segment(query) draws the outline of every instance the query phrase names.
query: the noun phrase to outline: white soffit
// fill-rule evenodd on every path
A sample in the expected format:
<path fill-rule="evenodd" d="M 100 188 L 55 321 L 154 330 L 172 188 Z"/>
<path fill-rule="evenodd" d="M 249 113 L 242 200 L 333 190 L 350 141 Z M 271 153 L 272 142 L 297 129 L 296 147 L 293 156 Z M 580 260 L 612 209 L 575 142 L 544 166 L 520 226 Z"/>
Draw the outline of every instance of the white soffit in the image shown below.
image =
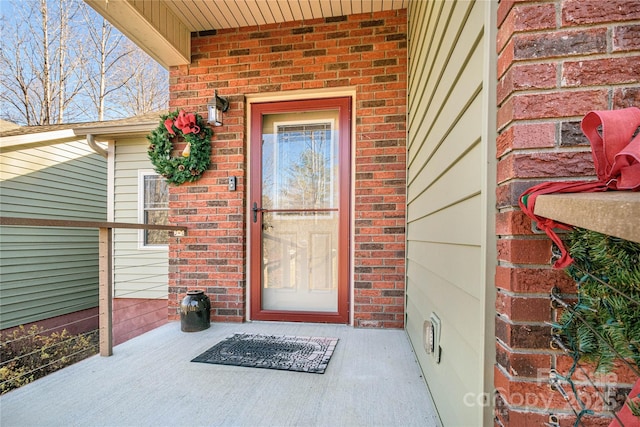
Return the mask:
<path fill-rule="evenodd" d="M 165 0 L 166 4 L 174 13 L 192 32 L 219 29 L 236 28 L 269 24 L 291 21 L 299 21 L 338 16 L 407 8 L 409 0 Z"/>
<path fill-rule="evenodd" d="M 407 8 L 410 0 L 83 0 L 152 57 L 165 67 L 189 64 L 191 51 L 190 40 L 191 33 L 195 32 L 246 27 L 258 27 L 262 25 L 293 21 L 304 21 L 349 15 Z"/>

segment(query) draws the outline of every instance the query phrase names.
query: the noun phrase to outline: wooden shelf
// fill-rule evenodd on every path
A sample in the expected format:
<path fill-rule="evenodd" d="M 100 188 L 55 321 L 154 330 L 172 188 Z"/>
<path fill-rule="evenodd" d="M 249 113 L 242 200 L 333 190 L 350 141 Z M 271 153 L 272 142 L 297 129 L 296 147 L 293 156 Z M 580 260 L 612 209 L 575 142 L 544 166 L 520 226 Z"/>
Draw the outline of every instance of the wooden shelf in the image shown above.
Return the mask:
<path fill-rule="evenodd" d="M 541 195 L 537 197 L 534 210 L 536 215 L 567 224 L 622 238 L 634 242 L 640 243 L 640 192 L 613 191 L 594 193 L 574 193 Z"/>

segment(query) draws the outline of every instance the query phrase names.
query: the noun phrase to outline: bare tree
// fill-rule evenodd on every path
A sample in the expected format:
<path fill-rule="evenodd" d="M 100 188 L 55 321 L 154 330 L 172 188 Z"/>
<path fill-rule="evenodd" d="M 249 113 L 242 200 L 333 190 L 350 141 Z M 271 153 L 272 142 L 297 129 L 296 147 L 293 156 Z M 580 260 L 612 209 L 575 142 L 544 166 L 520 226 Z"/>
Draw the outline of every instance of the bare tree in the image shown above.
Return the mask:
<path fill-rule="evenodd" d="M 131 76 L 126 85 L 122 86 L 119 96 L 112 98 L 112 108 L 128 116 L 134 116 L 160 110 L 167 108 L 168 102 L 168 79 L 167 72 L 158 65 L 153 59 L 143 52 L 135 50 L 133 54 L 126 57 L 119 64 L 121 74 Z M 132 44 L 128 39 L 125 43 Z"/>
<path fill-rule="evenodd" d="M 26 43 L 25 36 L 15 32 L 9 32 L 14 38 L 12 48 L 9 48 L 6 44 L 0 47 L 0 79 L 2 83 L 2 88 L 0 91 L 0 100 L 4 106 L 3 111 L 9 121 L 26 123 L 28 125 L 33 124 L 34 116 L 32 108 L 30 88 L 34 79 L 33 75 L 27 75 L 25 68 L 25 60 L 23 56 L 24 51 L 23 47 Z M 3 21 L 2 26 L 6 29 L 8 28 Z"/>
<path fill-rule="evenodd" d="M 282 170 L 285 183 L 282 189 L 282 195 L 289 205 L 305 209 L 322 208 L 332 206 L 331 181 L 331 157 L 330 153 L 331 147 L 330 129 L 327 124 L 294 125 L 285 135 L 290 144 L 297 146 L 300 151 Z"/>
<path fill-rule="evenodd" d="M 70 68 L 75 70 L 75 66 L 70 64 L 68 60 L 74 56 L 69 55 L 69 49 L 65 48 L 66 43 L 61 43 L 58 49 L 57 56 L 57 61 L 59 81 L 59 87 L 58 106 L 57 108 L 58 112 L 57 123 L 64 123 L 64 114 L 70 100 L 66 96 L 69 81 L 72 75 L 67 72 Z M 59 9 L 60 13 L 59 24 L 59 34 L 60 40 L 71 40 L 70 27 L 69 23 L 74 16 L 66 6 L 69 0 L 59 0 Z M 76 87 L 73 93 L 77 93 L 79 83 L 79 79 L 76 83 Z"/>
<path fill-rule="evenodd" d="M 34 1 L 0 0 L 2 12 L 3 43 L 0 47 L 0 117 L 20 124 L 37 125 L 116 118 L 163 108 L 167 105 L 168 73 L 80 0 L 38 0 Z"/>
<path fill-rule="evenodd" d="M 42 46 L 42 60 L 43 58 L 42 71 L 43 74 L 41 78 L 44 87 L 42 111 L 43 109 L 43 124 L 50 124 L 51 120 L 51 83 L 49 51 L 50 41 L 49 43 L 48 9 L 46 0 L 40 0 L 40 7 L 42 31 L 43 35 Z"/>
<path fill-rule="evenodd" d="M 133 53 L 134 49 L 123 44 L 124 36 L 115 30 L 113 26 L 104 18 L 96 15 L 85 3 L 81 8 L 85 21 L 90 24 L 87 26 L 88 40 L 83 52 L 86 59 L 84 63 L 86 79 L 86 90 L 89 97 L 100 121 L 104 120 L 105 112 L 105 101 L 109 95 L 118 91 L 132 78 L 131 74 L 125 74 L 119 75 L 118 63 Z"/>
<path fill-rule="evenodd" d="M 76 65 L 68 60 L 75 57 L 68 25 L 77 10 L 77 3 L 72 0 L 60 0 L 56 2 L 43 0 L 36 2 L 11 1 L 11 11 L 15 16 L 10 20 L 3 16 L 4 42 L 0 51 L 0 101 L 4 116 L 13 121 L 30 125 L 38 125 L 58 123 L 64 119 L 65 113 L 79 92 Z"/>

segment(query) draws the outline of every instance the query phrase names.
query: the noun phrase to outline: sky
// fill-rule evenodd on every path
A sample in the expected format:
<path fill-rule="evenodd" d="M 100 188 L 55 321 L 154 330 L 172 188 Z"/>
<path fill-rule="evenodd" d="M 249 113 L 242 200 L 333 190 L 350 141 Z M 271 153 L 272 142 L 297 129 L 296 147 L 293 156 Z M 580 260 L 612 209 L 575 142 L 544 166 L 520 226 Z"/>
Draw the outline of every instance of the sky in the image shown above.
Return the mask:
<path fill-rule="evenodd" d="M 49 40 L 53 86 L 59 87 L 58 80 L 60 75 L 56 52 L 59 47 L 61 23 L 66 24 L 69 40 L 62 73 L 67 75 L 65 79 L 67 96 L 78 88 L 78 92 L 69 102 L 65 112 L 63 122 L 80 122 L 98 120 L 96 95 L 99 85 L 97 81 L 99 61 L 93 46 L 91 32 L 102 29 L 102 17 L 81 0 L 47 0 L 49 15 Z M 39 12 L 40 2 L 36 0 L 0 0 L 0 29 L 3 43 L 0 47 L 0 84 L 0 118 L 12 121 L 22 125 L 26 124 L 26 111 L 20 106 L 23 100 L 21 88 L 17 85 L 16 50 L 19 46 L 20 59 L 23 63 L 23 76 L 29 87 L 29 99 L 35 105 L 43 96 L 44 91 L 41 76 L 43 68 L 42 18 Z M 148 107 L 152 110 L 165 109 L 168 97 L 168 72 L 111 26 L 108 46 L 113 49 L 107 59 L 107 63 L 113 62 L 114 58 L 119 58 L 125 50 L 134 51 L 131 55 L 125 56 L 107 70 L 107 90 L 111 91 L 105 99 L 104 120 L 126 117 L 141 113 L 136 105 L 144 98 L 149 105 L 155 100 L 159 100 L 157 108 Z M 125 86 L 119 87 L 134 71 L 142 78 L 128 80 Z M 30 117 L 42 115 L 36 108 Z M 137 86 L 144 87 L 145 91 L 138 90 Z M 66 4 L 61 10 L 60 3 Z"/>

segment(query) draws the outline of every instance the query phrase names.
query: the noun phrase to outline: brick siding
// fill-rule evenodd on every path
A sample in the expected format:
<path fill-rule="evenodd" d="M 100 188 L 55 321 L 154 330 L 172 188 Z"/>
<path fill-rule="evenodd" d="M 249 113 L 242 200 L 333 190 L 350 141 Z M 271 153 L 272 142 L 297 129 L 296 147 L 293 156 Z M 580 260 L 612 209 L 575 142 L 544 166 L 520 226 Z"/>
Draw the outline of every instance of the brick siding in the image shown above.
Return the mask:
<path fill-rule="evenodd" d="M 530 220 L 518 210 L 517 201 L 520 194 L 532 185 L 550 180 L 592 177 L 595 173 L 588 142 L 580 130 L 579 122 L 588 111 L 599 109 L 615 109 L 640 104 L 640 3 L 636 1 L 567 0 L 522 2 L 515 0 L 501 0 L 498 9 L 498 82 L 497 91 L 499 135 L 497 139 L 498 175 L 496 228 L 498 236 L 498 265 L 495 277 L 497 296 L 495 385 L 499 393 L 496 408 L 496 425 L 542 425 L 552 412 L 559 415 L 561 425 L 573 425 L 575 417 L 559 393 L 550 389 L 548 382 L 550 367 L 565 373 L 568 369 L 568 358 L 550 348 L 550 330 L 545 322 L 552 320 L 548 294 L 555 285 L 564 294 L 575 292 L 575 284 L 564 272 L 550 269 L 551 243 L 545 236 L 532 233 Z M 609 419 L 592 416 L 583 418 L 584 425 L 608 425 Z M 617 371 L 618 383 L 631 383 L 631 378 L 623 371 Z M 588 394 L 589 388 L 581 385 L 581 391 Z M 593 401 L 596 411 L 601 403 Z"/>
<path fill-rule="evenodd" d="M 197 182 L 170 188 L 170 222 L 189 227 L 188 236 L 170 242 L 169 317 L 177 320 L 177 308 L 188 289 L 203 288 L 212 300 L 212 321 L 242 321 L 246 316 L 247 272 L 245 220 L 246 216 L 247 134 L 245 95 L 322 88 L 355 88 L 356 121 L 354 186 L 355 198 L 352 246 L 355 255 L 352 280 L 355 326 L 403 328 L 405 235 L 406 79 L 407 10 L 398 10 L 226 30 L 209 31 L 192 35 L 192 64 L 170 68 L 170 107 L 206 114 L 206 105 L 217 89 L 220 96 L 228 97 L 231 107 L 224 117 L 224 126 L 214 129 L 212 165 Z M 227 176 L 238 176 L 237 192 L 229 192 L 226 187 Z"/>

